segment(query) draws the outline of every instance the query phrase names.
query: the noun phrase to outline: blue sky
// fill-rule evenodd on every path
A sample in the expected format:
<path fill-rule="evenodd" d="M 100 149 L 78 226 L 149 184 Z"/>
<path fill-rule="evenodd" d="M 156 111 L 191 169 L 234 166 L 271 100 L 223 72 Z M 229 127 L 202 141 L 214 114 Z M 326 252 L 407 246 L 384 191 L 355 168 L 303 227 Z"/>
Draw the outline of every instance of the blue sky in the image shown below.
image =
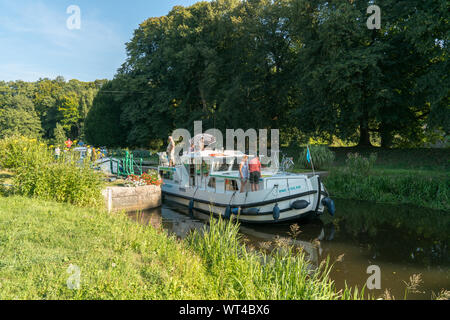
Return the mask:
<path fill-rule="evenodd" d="M 126 58 L 125 43 L 131 39 L 133 32 L 141 22 L 150 17 L 162 16 L 168 13 L 173 6 L 178 5 L 189 6 L 199 0 L 74 0 L 0 0 L 0 79 L 5 81 L 14 80 L 35 81 L 42 77 L 54 78 L 59 75 L 63 76 L 66 80 L 75 79 L 86 81 L 92 81 L 96 79 L 111 79 Z M 66 11 L 70 5 L 77 5 L 81 10 L 81 30 L 69 30 L 65 24 L 70 15 Z"/>

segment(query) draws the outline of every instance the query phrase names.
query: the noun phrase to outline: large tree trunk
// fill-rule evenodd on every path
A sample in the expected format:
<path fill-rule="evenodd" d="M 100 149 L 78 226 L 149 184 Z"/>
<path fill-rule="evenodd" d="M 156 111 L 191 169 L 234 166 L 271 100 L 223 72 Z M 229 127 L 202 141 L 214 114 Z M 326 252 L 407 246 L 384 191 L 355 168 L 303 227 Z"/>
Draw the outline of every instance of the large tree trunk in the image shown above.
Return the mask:
<path fill-rule="evenodd" d="M 382 122 L 380 130 L 381 140 L 381 147 L 384 148 L 390 148 L 392 144 L 393 138 L 392 129 L 390 126 L 383 123 Z"/>
<path fill-rule="evenodd" d="M 199 91 L 202 102 L 203 108 L 203 112 L 206 113 L 208 112 L 208 108 L 204 93 L 204 92 L 200 85 L 199 87 Z"/>
<path fill-rule="evenodd" d="M 370 141 L 370 135 L 367 112 L 364 112 L 364 115 L 361 117 L 360 122 L 360 139 L 358 145 L 358 146 L 363 147 L 368 147 L 372 146 L 372 145 Z"/>

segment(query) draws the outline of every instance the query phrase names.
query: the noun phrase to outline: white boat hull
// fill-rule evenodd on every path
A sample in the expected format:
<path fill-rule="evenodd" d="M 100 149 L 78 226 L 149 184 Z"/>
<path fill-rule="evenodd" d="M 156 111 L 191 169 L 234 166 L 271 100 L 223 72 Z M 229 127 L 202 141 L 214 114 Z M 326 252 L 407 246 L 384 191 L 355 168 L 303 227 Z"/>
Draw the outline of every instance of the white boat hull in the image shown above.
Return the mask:
<path fill-rule="evenodd" d="M 219 193 L 193 187 L 182 187 L 176 184 L 164 183 L 162 187 L 163 194 L 165 199 L 187 207 L 191 210 L 197 211 L 208 215 L 221 216 L 225 218 L 229 218 L 233 216 L 243 223 L 273 223 L 297 220 L 321 215 L 324 211 L 324 206 L 321 200 L 328 196 L 326 191 L 320 181 L 320 177 L 316 176 L 308 179 L 306 176 L 293 176 L 287 179 L 285 185 L 275 184 L 261 191 L 241 193 L 239 191 Z M 277 182 L 281 179 L 273 179 Z"/>

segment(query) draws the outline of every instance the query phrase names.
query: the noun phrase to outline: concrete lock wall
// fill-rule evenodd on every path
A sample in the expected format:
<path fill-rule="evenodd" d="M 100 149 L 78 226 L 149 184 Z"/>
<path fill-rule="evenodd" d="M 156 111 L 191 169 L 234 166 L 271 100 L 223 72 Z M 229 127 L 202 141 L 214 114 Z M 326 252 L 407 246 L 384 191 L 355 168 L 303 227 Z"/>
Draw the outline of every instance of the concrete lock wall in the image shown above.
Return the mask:
<path fill-rule="evenodd" d="M 144 186 L 140 187 L 109 187 L 102 191 L 106 207 L 109 212 L 116 211 L 130 211 L 145 210 L 155 208 L 161 206 L 162 202 L 161 191 L 161 186 Z"/>

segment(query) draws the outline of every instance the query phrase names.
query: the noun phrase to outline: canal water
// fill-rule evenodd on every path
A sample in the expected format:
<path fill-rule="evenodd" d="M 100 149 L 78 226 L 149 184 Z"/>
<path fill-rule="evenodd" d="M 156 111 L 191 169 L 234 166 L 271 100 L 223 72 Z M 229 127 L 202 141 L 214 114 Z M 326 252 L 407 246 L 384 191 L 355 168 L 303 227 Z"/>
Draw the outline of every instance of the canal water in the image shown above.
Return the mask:
<path fill-rule="evenodd" d="M 376 204 L 358 201 L 336 199 L 337 212 L 334 219 L 326 214 L 306 224 L 299 224 L 299 233 L 294 244 L 301 247 L 307 252 L 312 264 L 317 265 L 328 257 L 334 264 L 331 275 L 338 289 L 344 288 L 345 285 L 363 287 L 373 272 L 368 273 L 368 266 L 378 266 L 381 274 L 381 289 L 366 290 L 372 297 L 379 298 L 387 288 L 395 299 L 404 299 L 406 288 L 411 276 L 420 274 L 422 282 L 415 292 L 407 292 L 407 299 L 431 299 L 433 294 L 438 294 L 443 289 L 450 290 L 450 213 L 446 212 L 413 207 Z M 182 238 L 195 229 L 202 229 L 210 218 L 197 212 L 192 219 L 188 215 L 187 209 L 171 203 L 165 203 L 161 208 L 139 213 L 133 213 L 129 216 L 140 223 L 164 228 Z M 293 223 L 266 225 L 242 225 L 240 231 L 247 240 L 247 244 L 256 248 L 267 249 L 268 245 L 284 238 L 290 238 Z"/>

